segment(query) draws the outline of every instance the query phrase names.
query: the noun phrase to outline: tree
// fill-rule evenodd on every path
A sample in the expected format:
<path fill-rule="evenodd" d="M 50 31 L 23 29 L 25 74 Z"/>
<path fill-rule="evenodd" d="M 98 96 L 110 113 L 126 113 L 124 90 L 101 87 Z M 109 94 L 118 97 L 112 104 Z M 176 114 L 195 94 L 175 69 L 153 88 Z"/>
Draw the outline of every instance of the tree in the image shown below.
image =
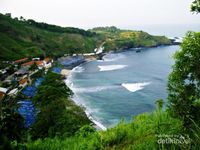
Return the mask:
<path fill-rule="evenodd" d="M 181 45 L 181 50 L 177 52 L 176 53 L 174 57 L 175 59 L 175 65 L 173 66 L 173 70 L 171 74 L 169 76 L 168 89 L 169 93 L 168 98 L 170 103 L 169 106 L 170 110 L 172 114 L 182 119 L 186 128 L 191 127 L 192 123 L 192 121 L 194 121 L 199 124 L 200 122 L 199 113 L 200 115 L 200 33 L 188 32 L 186 36 L 186 37 Z"/>
<path fill-rule="evenodd" d="M 17 113 L 15 108 L 10 108 L 10 106 L 6 106 L 2 108 L 2 114 L 0 120 L 0 140 L 1 138 L 5 139 L 5 138 L 10 140 L 10 141 L 14 140 L 21 141 L 23 136 L 24 126 L 24 120 L 21 115 Z"/>
<path fill-rule="evenodd" d="M 191 7 L 191 11 L 194 12 L 199 13 L 200 11 L 200 0 L 196 0 L 192 3 Z"/>
<path fill-rule="evenodd" d="M 34 70 L 38 69 L 38 67 L 36 63 L 35 62 L 30 66 L 29 70 L 31 71 L 35 71 Z"/>
<path fill-rule="evenodd" d="M 11 16 L 11 13 L 7 13 L 4 15 L 11 18 L 12 14 Z"/>

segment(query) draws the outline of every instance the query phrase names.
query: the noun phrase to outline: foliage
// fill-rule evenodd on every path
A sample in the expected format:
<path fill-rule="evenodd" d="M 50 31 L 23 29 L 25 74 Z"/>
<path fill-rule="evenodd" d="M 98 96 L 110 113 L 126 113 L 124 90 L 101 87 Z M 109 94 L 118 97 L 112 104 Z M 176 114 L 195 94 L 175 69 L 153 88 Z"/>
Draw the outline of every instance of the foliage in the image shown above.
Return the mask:
<path fill-rule="evenodd" d="M 200 11 L 200 0 L 197 0 L 193 1 L 193 2 L 191 6 L 191 11 L 194 12 L 199 13 Z"/>
<path fill-rule="evenodd" d="M 68 27 L 66 28 L 61 27 L 44 23 L 40 23 L 35 21 L 31 19 L 25 20 L 24 18 L 18 19 L 12 19 L 10 15 L 4 15 L 0 14 L 0 60 L 14 60 L 19 59 L 23 57 L 45 57 L 46 55 L 57 58 L 63 56 L 63 54 L 78 54 L 92 52 L 95 48 L 100 46 L 104 41 L 106 50 L 121 49 L 125 48 L 140 47 L 148 47 L 162 45 L 171 44 L 171 41 L 165 37 L 161 36 L 153 36 L 141 31 L 137 31 L 121 30 L 114 27 L 103 27 L 95 28 L 91 30 L 87 31 L 80 29 Z"/>
<path fill-rule="evenodd" d="M 181 45 L 181 50 L 177 52 L 176 53 L 174 57 L 175 59 L 175 65 L 173 66 L 173 70 L 171 74 L 169 75 L 168 90 L 169 91 L 168 98 L 170 103 L 169 104 L 169 110 L 173 116 L 177 117 L 183 120 L 184 126 L 184 132 L 189 134 L 190 136 L 193 140 L 194 145 L 198 145 L 199 143 L 199 136 L 198 134 L 200 130 L 199 125 L 200 127 L 200 120 L 199 116 L 200 112 L 200 72 L 199 68 L 200 58 L 200 33 L 188 32 L 186 37 Z"/>
<path fill-rule="evenodd" d="M 115 50 L 127 48 L 146 47 L 152 47 L 162 45 L 167 45 L 171 44 L 171 41 L 165 37 L 163 36 L 153 36 L 148 34 L 148 33 L 141 31 L 122 30 L 119 29 L 113 26 L 109 27 L 102 27 L 94 28 L 89 31 L 94 32 L 95 32 L 105 39 L 105 43 L 104 46 L 107 51 L 110 50 Z"/>
<path fill-rule="evenodd" d="M 0 118 L 0 137 L 5 143 L 9 143 L 9 141 L 14 140 L 21 141 L 23 136 L 24 126 L 24 121 L 20 114 L 17 113 L 15 108 L 13 107 L 7 106 L 3 106 Z M 6 141 L 8 142 L 5 142 Z"/>
<path fill-rule="evenodd" d="M 69 88 L 67 88 L 61 77 L 61 75 L 55 73 L 49 72 L 48 72 L 41 86 L 38 88 L 37 93 L 33 100 L 37 106 L 40 111 L 37 116 L 36 122 L 33 124 L 32 128 L 31 133 L 34 139 L 39 138 L 53 137 L 57 136 L 58 137 L 62 137 L 74 135 L 76 131 L 85 125 L 90 124 L 90 122 L 82 108 L 74 104 L 69 98 L 71 94 L 71 92 Z"/>
<path fill-rule="evenodd" d="M 48 55 L 48 56 L 57 57 L 61 56 L 66 53 L 79 53 L 92 52 L 96 46 L 96 38 L 94 38 L 96 34 L 91 32 L 80 29 L 74 28 L 63 28 L 58 26 L 35 22 L 34 20 L 23 20 L 25 19 L 19 20 L 13 19 L 9 16 L 4 15 L 0 14 L 0 60 L 14 60 L 19 59 L 23 57 L 40 57 Z"/>
<path fill-rule="evenodd" d="M 36 71 L 34 70 L 38 69 L 37 64 L 35 62 L 30 66 L 29 70 L 32 71 Z"/>
<path fill-rule="evenodd" d="M 157 144 L 158 138 L 156 135 L 177 135 L 181 134 L 182 124 L 180 120 L 172 118 L 168 113 L 161 110 L 158 110 L 150 114 L 147 113 L 136 116 L 133 121 L 127 124 L 126 125 L 123 121 L 113 128 L 109 129 L 106 131 L 96 131 L 89 126 L 85 126 L 80 129 L 75 136 L 70 137 L 62 139 L 55 138 L 50 140 L 50 138 L 42 140 L 39 139 L 35 141 L 27 143 L 27 148 L 30 149 L 40 149 L 38 150 L 47 149 L 77 149 L 82 150 L 89 149 L 87 150 L 110 149 L 135 149 L 139 150 L 148 149 L 188 149 L 190 145 L 184 144 L 181 145 L 177 144 Z"/>

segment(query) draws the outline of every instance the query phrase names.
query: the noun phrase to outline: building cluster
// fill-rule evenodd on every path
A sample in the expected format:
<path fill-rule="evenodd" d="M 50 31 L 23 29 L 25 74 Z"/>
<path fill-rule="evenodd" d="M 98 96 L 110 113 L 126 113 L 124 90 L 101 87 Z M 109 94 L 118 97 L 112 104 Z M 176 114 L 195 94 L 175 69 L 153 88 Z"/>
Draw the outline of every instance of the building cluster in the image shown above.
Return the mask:
<path fill-rule="evenodd" d="M 41 60 L 40 58 L 34 58 L 31 60 L 27 58 L 23 58 L 15 61 L 6 61 L 2 62 L 2 64 L 6 64 L 5 67 L 2 67 L 1 65 L 0 76 L 1 81 L 0 86 L 0 100 L 1 102 L 6 95 L 7 95 L 11 97 L 14 96 L 20 91 L 29 83 L 31 83 L 31 76 L 38 72 L 39 70 L 43 69 L 46 71 L 50 68 L 51 68 L 53 63 L 53 59 L 49 58 L 45 58 Z"/>

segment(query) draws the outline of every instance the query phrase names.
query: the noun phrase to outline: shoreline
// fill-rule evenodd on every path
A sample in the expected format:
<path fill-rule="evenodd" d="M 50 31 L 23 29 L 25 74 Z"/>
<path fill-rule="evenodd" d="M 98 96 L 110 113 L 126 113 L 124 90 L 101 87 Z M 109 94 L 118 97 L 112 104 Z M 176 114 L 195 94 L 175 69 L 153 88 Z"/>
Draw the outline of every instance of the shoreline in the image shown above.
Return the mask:
<path fill-rule="evenodd" d="M 86 63 L 92 62 L 93 61 L 98 60 L 98 56 L 93 55 L 91 56 L 84 56 L 85 60 L 85 61 L 75 66 L 70 69 L 69 74 L 66 76 L 65 77 L 64 81 L 67 87 L 70 88 L 71 91 L 72 89 L 73 95 L 69 98 L 77 105 L 85 108 L 85 110 L 84 110 L 89 120 L 93 123 L 93 127 L 97 130 L 103 130 L 103 131 L 107 130 L 107 128 L 99 122 L 93 118 L 89 110 L 88 111 L 88 107 L 84 105 L 84 104 L 80 102 L 80 98 L 77 96 L 72 87 L 73 85 L 73 84 L 70 80 L 69 78 L 71 77 L 73 71 L 75 70 L 82 65 Z M 107 52 L 104 52 L 102 58 L 99 60 L 102 60 L 103 56 L 105 56 L 107 54 L 111 53 L 115 54 L 113 53 L 118 53 L 126 51 L 133 49 L 136 51 L 136 50 L 146 48 L 155 48 L 153 47 L 140 47 L 136 48 L 133 48 L 120 50 Z M 166 46 L 176 46 L 174 45 L 159 45 L 161 46 L 157 46 L 155 47 Z"/>
<path fill-rule="evenodd" d="M 72 87 L 73 85 L 73 84 L 70 79 L 70 78 L 72 74 L 72 72 L 85 63 L 87 63 L 98 59 L 92 59 L 94 58 L 90 59 L 89 59 L 82 63 L 81 63 L 78 65 L 72 68 L 69 73 L 66 77 L 66 79 L 64 79 L 65 84 L 73 93 L 73 94 L 70 98 L 75 104 L 81 107 L 84 107 L 84 111 L 88 118 L 91 122 L 93 127 L 97 130 L 103 130 L 103 131 L 107 130 L 107 128 L 99 122 L 93 118 L 89 110 L 88 111 L 88 107 L 82 103 L 81 102 L 79 97 L 77 96 Z"/>

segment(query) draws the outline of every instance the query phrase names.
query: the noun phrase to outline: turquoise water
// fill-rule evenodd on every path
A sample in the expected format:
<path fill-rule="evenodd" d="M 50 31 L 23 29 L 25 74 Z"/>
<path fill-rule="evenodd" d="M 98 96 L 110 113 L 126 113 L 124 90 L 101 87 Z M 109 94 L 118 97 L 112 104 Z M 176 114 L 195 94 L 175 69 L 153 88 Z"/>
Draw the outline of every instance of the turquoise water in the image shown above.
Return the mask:
<path fill-rule="evenodd" d="M 123 117 L 127 122 L 135 115 L 145 112 L 152 112 L 155 108 L 155 101 L 161 98 L 166 101 L 167 96 L 167 92 L 166 88 L 167 84 L 167 78 L 171 70 L 171 66 L 172 66 L 174 62 L 172 56 L 179 47 L 180 46 L 162 46 L 164 47 L 150 48 L 143 48 L 140 53 L 136 53 L 136 49 L 132 49 L 119 53 L 111 53 L 104 56 L 104 60 L 97 61 L 93 61 L 88 63 L 83 64 L 73 70 L 71 75 L 68 80 L 68 85 L 71 87 L 75 94 L 74 97 L 75 101 L 85 106 L 87 111 L 95 120 L 99 122 L 106 127 L 110 127 L 116 125 Z"/>

